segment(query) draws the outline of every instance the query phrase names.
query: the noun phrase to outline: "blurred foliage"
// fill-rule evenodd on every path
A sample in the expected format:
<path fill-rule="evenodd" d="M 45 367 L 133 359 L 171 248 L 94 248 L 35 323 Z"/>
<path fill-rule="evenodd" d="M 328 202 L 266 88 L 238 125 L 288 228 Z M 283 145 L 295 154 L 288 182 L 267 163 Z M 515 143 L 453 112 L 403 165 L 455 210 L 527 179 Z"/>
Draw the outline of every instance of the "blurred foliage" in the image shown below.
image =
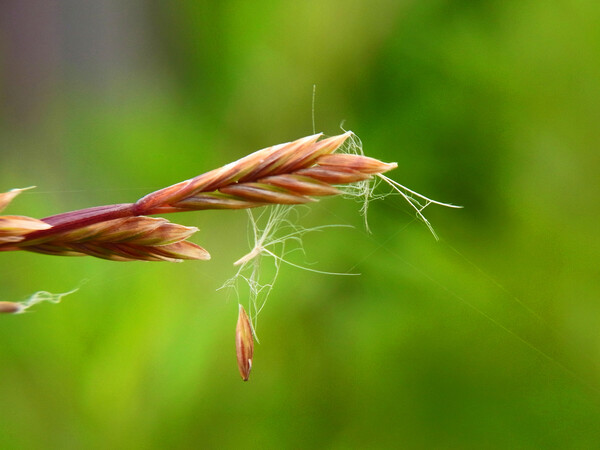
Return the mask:
<path fill-rule="evenodd" d="M 425 211 L 443 240 L 437 243 L 399 197 L 374 202 L 370 210 L 371 236 L 363 231 L 357 204 L 340 198 L 321 200 L 303 220 L 305 225 L 340 223 L 357 227 L 307 235 L 305 261 L 322 270 L 361 272 L 361 277 L 332 277 L 285 267 L 260 320 L 260 339 L 249 384 L 240 382 L 235 362 L 234 331 L 237 314 L 236 296 L 215 290 L 235 272 L 230 264 L 247 251 L 245 212 L 190 213 L 171 219 L 202 228 L 195 240 L 212 252 L 213 261 L 180 264 L 124 263 L 12 253 L 0 254 L 1 300 L 18 301 L 41 289 L 60 293 L 81 286 L 58 305 L 42 304 L 26 315 L 1 317 L 0 334 L 0 448 L 28 448 L 596 448 L 600 438 L 600 319 L 599 222 L 600 4 L 595 1 L 397 1 L 213 2 L 190 0 L 175 2 L 12 2 L 0 5 L 0 117 L 0 190 L 35 185 L 39 188 L 22 194 L 6 212 L 40 217 L 86 206 L 132 201 L 148 192 L 221 165 L 254 150 L 312 133 L 312 85 L 316 84 L 316 130 L 337 135 L 342 121 L 362 138 L 367 155 L 400 163 L 392 177 L 425 195 L 466 206 L 461 211 L 430 207 Z"/>

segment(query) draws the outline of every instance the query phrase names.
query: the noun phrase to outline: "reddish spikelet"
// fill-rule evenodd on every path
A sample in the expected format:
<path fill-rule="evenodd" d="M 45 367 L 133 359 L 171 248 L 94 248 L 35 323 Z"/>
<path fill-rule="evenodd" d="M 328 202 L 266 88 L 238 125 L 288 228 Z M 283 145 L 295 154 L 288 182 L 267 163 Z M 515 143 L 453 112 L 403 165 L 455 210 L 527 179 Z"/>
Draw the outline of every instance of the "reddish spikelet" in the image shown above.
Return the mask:
<path fill-rule="evenodd" d="M 318 138 L 322 135 L 318 134 L 299 139 L 295 141 L 266 148 L 255 152 L 239 160 L 186 181 L 150 194 L 141 199 L 138 204 L 143 205 L 146 210 L 158 206 L 163 206 L 167 203 L 175 207 L 180 200 L 192 198 L 197 194 L 211 192 L 238 182 L 256 181 L 263 177 L 280 173 L 285 169 L 289 171 L 290 161 L 296 161 L 300 158 L 304 158 L 325 145 L 317 142 Z"/>
<path fill-rule="evenodd" d="M 254 340 L 251 323 L 247 314 L 242 305 L 239 305 L 238 319 L 236 329 L 236 351 L 238 368 L 243 381 L 248 381 L 250 372 L 252 367 L 252 363 L 254 348 Z"/>
<path fill-rule="evenodd" d="M 330 167 L 345 170 L 351 169 L 366 174 L 371 174 L 384 173 L 397 167 L 397 163 L 385 163 L 373 158 L 360 155 L 346 154 L 333 154 L 319 157 L 317 161 L 318 165 L 324 168 L 328 168 Z"/>
<path fill-rule="evenodd" d="M 165 219 L 141 216 L 107 221 L 29 241 L 21 245 L 23 249 L 34 252 L 64 256 L 89 255 L 104 259 L 119 261 L 144 260 L 149 261 L 179 261 L 185 259 L 198 259 L 205 260 L 210 259 L 210 255 L 202 248 L 185 240 L 198 230 L 194 227 L 187 227 L 169 222 Z"/>
<path fill-rule="evenodd" d="M 143 204 L 145 208 L 154 205 L 154 212 L 170 212 L 184 210 L 211 209 L 233 209 L 248 208 L 272 204 L 299 204 L 311 201 L 310 196 L 334 195 L 340 192 L 331 184 L 343 184 L 366 180 L 375 174 L 384 172 L 394 168 L 395 164 L 387 164 L 377 160 L 359 155 L 332 155 L 352 133 L 348 132 L 341 135 L 319 140 L 320 135 L 309 136 L 295 141 L 263 149 L 228 165 L 144 197 L 138 204 Z"/>

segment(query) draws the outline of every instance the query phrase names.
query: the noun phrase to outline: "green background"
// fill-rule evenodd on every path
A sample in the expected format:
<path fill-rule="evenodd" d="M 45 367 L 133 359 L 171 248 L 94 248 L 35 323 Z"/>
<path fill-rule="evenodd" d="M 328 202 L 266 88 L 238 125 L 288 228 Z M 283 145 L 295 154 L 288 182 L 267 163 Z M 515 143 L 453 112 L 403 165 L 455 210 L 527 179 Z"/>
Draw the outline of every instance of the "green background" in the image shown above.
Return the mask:
<path fill-rule="evenodd" d="M 361 272 L 361 277 L 326 276 L 285 267 L 259 320 L 260 338 L 250 382 L 241 383 L 235 362 L 234 331 L 237 314 L 236 297 L 216 289 L 235 272 L 231 263 L 248 251 L 244 211 L 200 212 L 169 216 L 173 221 L 202 228 L 192 239 L 212 252 L 211 262 L 161 263 L 118 263 L 88 258 L 62 258 L 16 252 L 0 254 L 0 300 L 21 301 L 37 290 L 63 292 L 82 287 L 58 305 L 43 303 L 26 315 L 0 317 L 0 448 L 447 448 L 599 448 L 600 444 L 600 269 L 599 261 L 600 5 L 597 1 L 281 1 L 75 2 L 14 2 L 0 5 L 0 191 L 32 185 L 39 187 L 18 197 L 5 213 L 40 217 L 88 206 L 133 201 L 148 192 L 212 169 L 257 149 L 312 134 L 312 88 L 316 84 L 315 119 L 317 131 L 339 134 L 342 121 L 362 139 L 366 154 L 399 165 L 392 178 L 430 197 L 465 206 L 461 211 L 432 206 L 425 211 L 442 239 L 437 243 L 398 196 L 372 203 L 370 213 L 371 236 L 364 232 L 357 203 L 341 198 L 324 199 L 307 211 L 301 225 L 348 224 L 356 226 L 306 235 L 306 257 L 293 260 L 323 270 Z"/>

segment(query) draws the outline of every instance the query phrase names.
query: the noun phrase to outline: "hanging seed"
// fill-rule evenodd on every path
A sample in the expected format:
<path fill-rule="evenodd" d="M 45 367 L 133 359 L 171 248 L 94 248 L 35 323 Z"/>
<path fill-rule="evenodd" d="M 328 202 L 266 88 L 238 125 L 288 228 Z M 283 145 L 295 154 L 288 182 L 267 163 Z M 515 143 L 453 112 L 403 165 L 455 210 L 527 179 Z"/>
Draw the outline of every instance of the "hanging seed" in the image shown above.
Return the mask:
<path fill-rule="evenodd" d="M 238 368 L 243 381 L 248 381 L 251 368 L 254 348 L 254 341 L 251 323 L 247 314 L 242 305 L 239 305 L 239 312 L 236 330 L 236 349 Z"/>

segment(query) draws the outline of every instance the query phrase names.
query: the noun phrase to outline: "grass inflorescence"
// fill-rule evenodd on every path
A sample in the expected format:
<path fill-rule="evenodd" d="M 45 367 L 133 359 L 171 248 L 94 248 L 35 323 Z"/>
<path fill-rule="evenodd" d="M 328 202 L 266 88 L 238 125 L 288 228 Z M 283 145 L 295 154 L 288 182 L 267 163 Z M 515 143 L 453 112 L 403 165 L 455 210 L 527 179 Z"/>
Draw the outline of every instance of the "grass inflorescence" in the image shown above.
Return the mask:
<path fill-rule="evenodd" d="M 340 195 L 362 199 L 361 211 L 368 231 L 367 213 L 369 201 L 383 196 L 373 194 L 377 182 L 386 182 L 413 207 L 417 215 L 438 238 L 422 211 L 431 204 L 454 207 L 428 198 L 405 187 L 382 174 L 397 167 L 397 163 L 386 163 L 364 155 L 361 142 L 351 131 L 340 135 L 324 138 L 318 134 L 263 149 L 224 166 L 149 194 L 135 202 L 94 207 L 60 214 L 40 219 L 23 216 L 0 216 L 0 251 L 25 251 L 60 256 L 90 256 L 115 261 L 158 261 L 207 260 L 211 257 L 205 249 L 188 240 L 199 229 L 182 225 L 152 215 L 213 209 L 248 209 L 251 233 L 250 251 L 235 262 L 239 271 L 222 287 L 236 287 L 241 279 L 250 287 L 249 316 L 240 304 L 236 332 L 236 343 L 238 366 L 242 379 L 247 380 L 251 369 L 256 335 L 256 319 L 270 293 L 282 263 L 313 272 L 336 275 L 357 275 L 350 273 L 331 273 L 299 265 L 288 260 L 286 244 L 296 244 L 291 251 L 302 250 L 301 237 L 308 232 L 340 225 L 327 225 L 304 229 L 290 218 L 294 206 L 315 202 L 317 197 Z M 41 292 L 22 303 L 0 302 L 0 313 L 20 313 L 41 301 L 57 302 L 65 295 Z M 262 256 L 271 258 L 275 268 L 272 280 L 261 280 L 260 269 Z M 14 189 L 0 195 L 1 211 L 25 189 Z M 252 213 L 251 208 L 272 206 L 257 214 Z"/>

